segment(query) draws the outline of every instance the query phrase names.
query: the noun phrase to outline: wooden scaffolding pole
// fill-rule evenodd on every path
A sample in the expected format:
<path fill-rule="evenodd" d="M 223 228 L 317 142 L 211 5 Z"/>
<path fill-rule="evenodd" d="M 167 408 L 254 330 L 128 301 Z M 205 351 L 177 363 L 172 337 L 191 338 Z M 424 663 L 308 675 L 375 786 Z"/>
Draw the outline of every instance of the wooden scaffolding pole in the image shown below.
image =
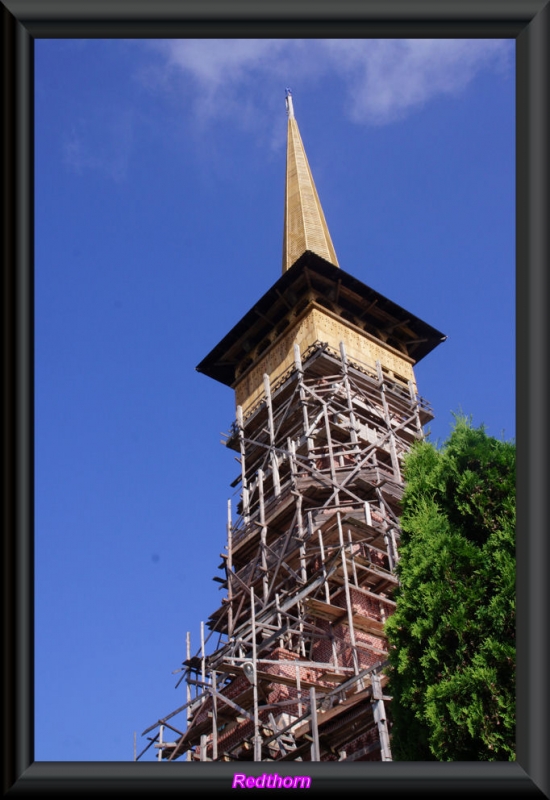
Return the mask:
<path fill-rule="evenodd" d="M 248 524 L 250 516 L 249 513 L 249 493 L 248 484 L 246 476 L 246 458 L 245 460 L 246 449 L 244 431 L 242 407 L 239 405 L 237 408 L 236 416 L 238 431 L 240 454 L 242 493 L 242 513 L 245 524 Z"/>
<path fill-rule="evenodd" d="M 349 418 L 350 439 L 353 446 L 354 459 L 358 460 L 360 451 L 357 430 L 357 423 L 353 407 L 353 403 L 348 372 L 348 365 L 346 351 L 342 340 L 339 345 L 342 365 L 342 371 L 347 402 Z"/>
<path fill-rule="evenodd" d="M 408 386 L 410 395 L 413 405 L 416 428 L 417 428 L 417 434 L 419 439 L 424 439 L 424 434 L 420 418 L 418 397 L 414 383 L 409 379 Z"/>
<path fill-rule="evenodd" d="M 401 472 L 396 450 L 395 439 L 395 434 L 393 430 L 390 414 L 386 397 L 386 387 L 382 367 L 380 361 L 376 361 L 376 365 L 385 420 L 387 428 L 390 433 L 390 453 L 395 480 L 401 481 Z"/>
<path fill-rule="evenodd" d="M 213 670 L 211 674 L 212 694 L 212 760 L 216 761 L 218 757 L 218 729 L 217 706 L 217 685 L 216 672 Z"/>
<path fill-rule="evenodd" d="M 204 627 L 204 623 L 202 620 L 200 624 L 201 648 L 201 676 L 203 686 L 206 682 L 206 661 L 205 650 Z M 206 699 L 204 693 L 201 702 L 204 703 Z"/>
<path fill-rule="evenodd" d="M 260 519 L 261 559 L 262 582 L 263 592 L 263 603 L 266 604 L 268 600 L 269 588 L 267 557 L 267 530 L 265 522 L 264 491 L 264 475 L 263 470 L 259 469 L 257 474 L 258 478 L 259 505 Z"/>
<path fill-rule="evenodd" d="M 257 679 L 257 655 L 256 632 L 255 603 L 254 592 L 254 588 L 250 587 L 251 610 L 252 632 L 252 643 L 253 691 L 254 717 L 254 761 L 261 761 L 261 751 L 262 743 L 259 730 L 258 692 Z"/>
<path fill-rule="evenodd" d="M 344 581 L 344 584 L 350 641 L 352 652 L 354 671 L 356 675 L 360 672 L 354 628 L 353 615 L 346 558 L 345 548 L 340 511 L 336 513 L 337 518 L 338 532 Z"/>
<path fill-rule="evenodd" d="M 314 463 L 313 454 L 313 440 L 310 434 L 309 426 L 308 407 L 307 396 L 304 384 L 304 374 L 299 345 L 294 343 L 294 361 L 298 376 L 298 381 L 300 402 L 302 410 L 303 426 L 304 435 L 306 436 L 307 450 L 308 459 L 311 466 Z"/>
<path fill-rule="evenodd" d="M 186 716 L 188 727 L 191 720 L 190 710 L 191 700 L 191 686 L 188 680 L 186 693 L 187 701 L 187 712 Z M 191 649 L 190 632 L 187 632 L 186 637 L 186 658 L 188 662 L 191 657 Z M 187 752 L 187 761 L 191 761 L 192 755 L 191 751 L 189 749 Z"/>
<path fill-rule="evenodd" d="M 311 725 L 311 733 L 313 741 L 311 751 L 311 761 L 320 761 L 320 749 L 316 700 L 316 692 L 315 687 L 310 687 L 310 703 Z"/>
<path fill-rule="evenodd" d="M 380 679 L 379 675 L 374 672 L 371 675 L 372 695 L 373 715 L 378 729 L 381 752 L 381 761 L 391 761 L 392 759 L 387 721 Z"/>
<path fill-rule="evenodd" d="M 233 581 L 232 577 L 233 573 L 232 556 L 232 522 L 231 499 L 229 499 L 227 505 L 227 573 L 228 603 L 228 636 L 231 640 L 233 633 L 234 619 L 233 614 Z"/>
<path fill-rule="evenodd" d="M 268 414 L 268 425 L 270 445 L 270 458 L 273 481 L 274 495 L 276 498 L 281 494 L 277 452 L 275 448 L 275 436 L 273 412 L 269 374 L 264 374 L 263 378 L 266 403 Z"/>

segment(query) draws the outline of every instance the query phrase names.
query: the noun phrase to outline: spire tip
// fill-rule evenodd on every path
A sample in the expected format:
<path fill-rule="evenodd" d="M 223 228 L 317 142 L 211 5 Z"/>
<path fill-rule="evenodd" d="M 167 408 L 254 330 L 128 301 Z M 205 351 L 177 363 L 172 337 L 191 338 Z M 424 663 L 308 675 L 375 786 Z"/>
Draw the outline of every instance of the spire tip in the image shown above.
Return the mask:
<path fill-rule="evenodd" d="M 289 118 L 294 118 L 294 112 L 292 98 L 292 94 L 291 89 L 287 87 L 285 90 L 285 94 L 287 114 Z"/>

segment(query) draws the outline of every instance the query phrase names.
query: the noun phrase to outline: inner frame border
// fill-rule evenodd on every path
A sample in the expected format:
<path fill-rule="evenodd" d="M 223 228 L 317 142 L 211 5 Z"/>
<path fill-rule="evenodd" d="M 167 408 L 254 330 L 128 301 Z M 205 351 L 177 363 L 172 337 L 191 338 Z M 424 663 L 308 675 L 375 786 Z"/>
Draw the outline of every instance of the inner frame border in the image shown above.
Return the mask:
<path fill-rule="evenodd" d="M 510 38 L 516 41 L 516 136 L 517 516 L 517 762 L 409 762 L 338 764 L 308 764 L 314 791 L 378 791 L 401 798 L 416 793 L 462 795 L 467 791 L 518 797 L 550 797 L 548 657 L 549 608 L 548 573 L 548 419 L 545 401 L 550 361 L 547 309 L 550 256 L 550 121 L 550 3 L 546 0 L 380 0 L 294 0 L 153 0 L 2 0 L 3 85 L 4 383 L 4 531 L 3 542 L 4 712 L 3 791 L 10 796 L 89 794 L 104 792 L 179 794 L 185 790 L 230 790 L 235 765 L 173 763 L 161 771 L 155 762 L 34 762 L 34 379 L 34 38 L 229 38 L 240 37 L 325 38 Z M 252 775 L 266 769 L 252 763 L 246 769 Z"/>

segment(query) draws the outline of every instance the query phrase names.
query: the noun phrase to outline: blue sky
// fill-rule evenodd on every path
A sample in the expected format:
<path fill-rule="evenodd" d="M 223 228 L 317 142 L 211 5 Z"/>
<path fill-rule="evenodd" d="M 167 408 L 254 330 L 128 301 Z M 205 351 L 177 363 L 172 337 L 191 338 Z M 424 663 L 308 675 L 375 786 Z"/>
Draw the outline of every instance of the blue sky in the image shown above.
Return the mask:
<path fill-rule="evenodd" d="M 286 128 L 285 87 L 292 87 L 296 116 L 341 268 L 449 336 L 415 368 L 419 390 L 435 409 L 430 438 L 442 442 L 450 432 L 453 411 L 464 411 L 493 436 L 515 437 L 515 287 L 514 40 L 39 40 L 35 41 L 35 497 L 36 621 L 35 760 L 127 761 L 148 742 L 140 732 L 185 702 L 185 685 L 175 688 L 189 630 L 193 653 L 199 648 L 200 624 L 220 604 L 222 593 L 213 579 L 225 544 L 227 504 L 240 466 L 219 441 L 234 418 L 233 391 L 194 371 L 196 365 L 278 278 L 281 270 Z"/>

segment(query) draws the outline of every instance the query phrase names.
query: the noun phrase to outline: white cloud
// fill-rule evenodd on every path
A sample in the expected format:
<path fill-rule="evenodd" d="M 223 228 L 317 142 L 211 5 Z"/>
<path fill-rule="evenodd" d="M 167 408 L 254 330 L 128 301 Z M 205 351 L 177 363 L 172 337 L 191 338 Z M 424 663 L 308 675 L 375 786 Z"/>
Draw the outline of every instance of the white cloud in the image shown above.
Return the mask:
<path fill-rule="evenodd" d="M 257 110 L 259 98 L 267 80 L 283 79 L 289 70 L 289 61 L 295 62 L 303 48 L 300 43 L 287 40 L 237 39 L 221 40 L 170 40 L 150 43 L 162 56 L 164 66 L 148 74 L 154 82 L 166 84 L 166 67 L 171 78 L 176 80 L 177 91 L 183 90 L 193 105 L 193 113 L 203 123 L 217 117 L 232 116 L 245 126 Z"/>
<path fill-rule="evenodd" d="M 181 69 L 191 74 L 203 90 L 210 92 L 237 80 L 242 80 L 253 70 L 269 69 L 270 61 L 290 45 L 284 40 L 259 40 L 255 39 L 235 40 L 172 40 L 165 43 L 166 56 L 170 65 Z"/>
<path fill-rule="evenodd" d="M 501 69 L 511 62 L 511 46 L 506 40 L 420 40 L 336 41 L 325 42 L 335 67 L 347 83 L 350 114 L 354 121 L 375 124 L 385 124 L 401 118 L 439 95 L 462 91 L 483 69 Z"/>
<path fill-rule="evenodd" d="M 399 40 L 238 40 L 169 40 L 155 43 L 171 73 L 192 81 L 194 109 L 203 120 L 241 110 L 245 118 L 257 95 L 259 86 L 265 87 L 266 81 L 276 78 L 287 80 L 289 75 L 299 76 L 301 85 L 317 80 L 330 73 L 340 79 L 344 87 L 345 107 L 351 119 L 362 124 L 387 124 L 403 117 L 440 95 L 458 92 L 466 88 L 479 72 L 486 69 L 511 69 L 513 45 L 509 40 Z"/>
<path fill-rule="evenodd" d="M 512 74 L 513 42 L 509 40 L 440 40 L 238 39 L 210 40 L 178 39 L 174 40 L 144 40 L 137 45 L 146 49 L 146 59 L 141 51 L 134 77 L 151 91 L 168 90 L 179 113 L 198 122 L 200 132 L 231 120 L 231 125 L 259 132 L 277 153 L 286 141 L 283 98 L 284 87 L 299 88 L 299 95 L 323 81 L 341 96 L 342 112 L 357 124 L 382 125 L 404 118 L 439 96 L 462 91 L 484 70 L 500 70 Z M 100 173 L 116 181 L 124 181 L 134 150 L 135 131 L 144 125 L 166 125 L 162 116 L 144 115 L 134 95 L 114 101 L 107 92 L 101 102 L 96 103 L 74 120 L 63 145 L 65 166 L 77 174 Z M 299 118 L 300 99 L 297 95 L 296 110 Z"/>

